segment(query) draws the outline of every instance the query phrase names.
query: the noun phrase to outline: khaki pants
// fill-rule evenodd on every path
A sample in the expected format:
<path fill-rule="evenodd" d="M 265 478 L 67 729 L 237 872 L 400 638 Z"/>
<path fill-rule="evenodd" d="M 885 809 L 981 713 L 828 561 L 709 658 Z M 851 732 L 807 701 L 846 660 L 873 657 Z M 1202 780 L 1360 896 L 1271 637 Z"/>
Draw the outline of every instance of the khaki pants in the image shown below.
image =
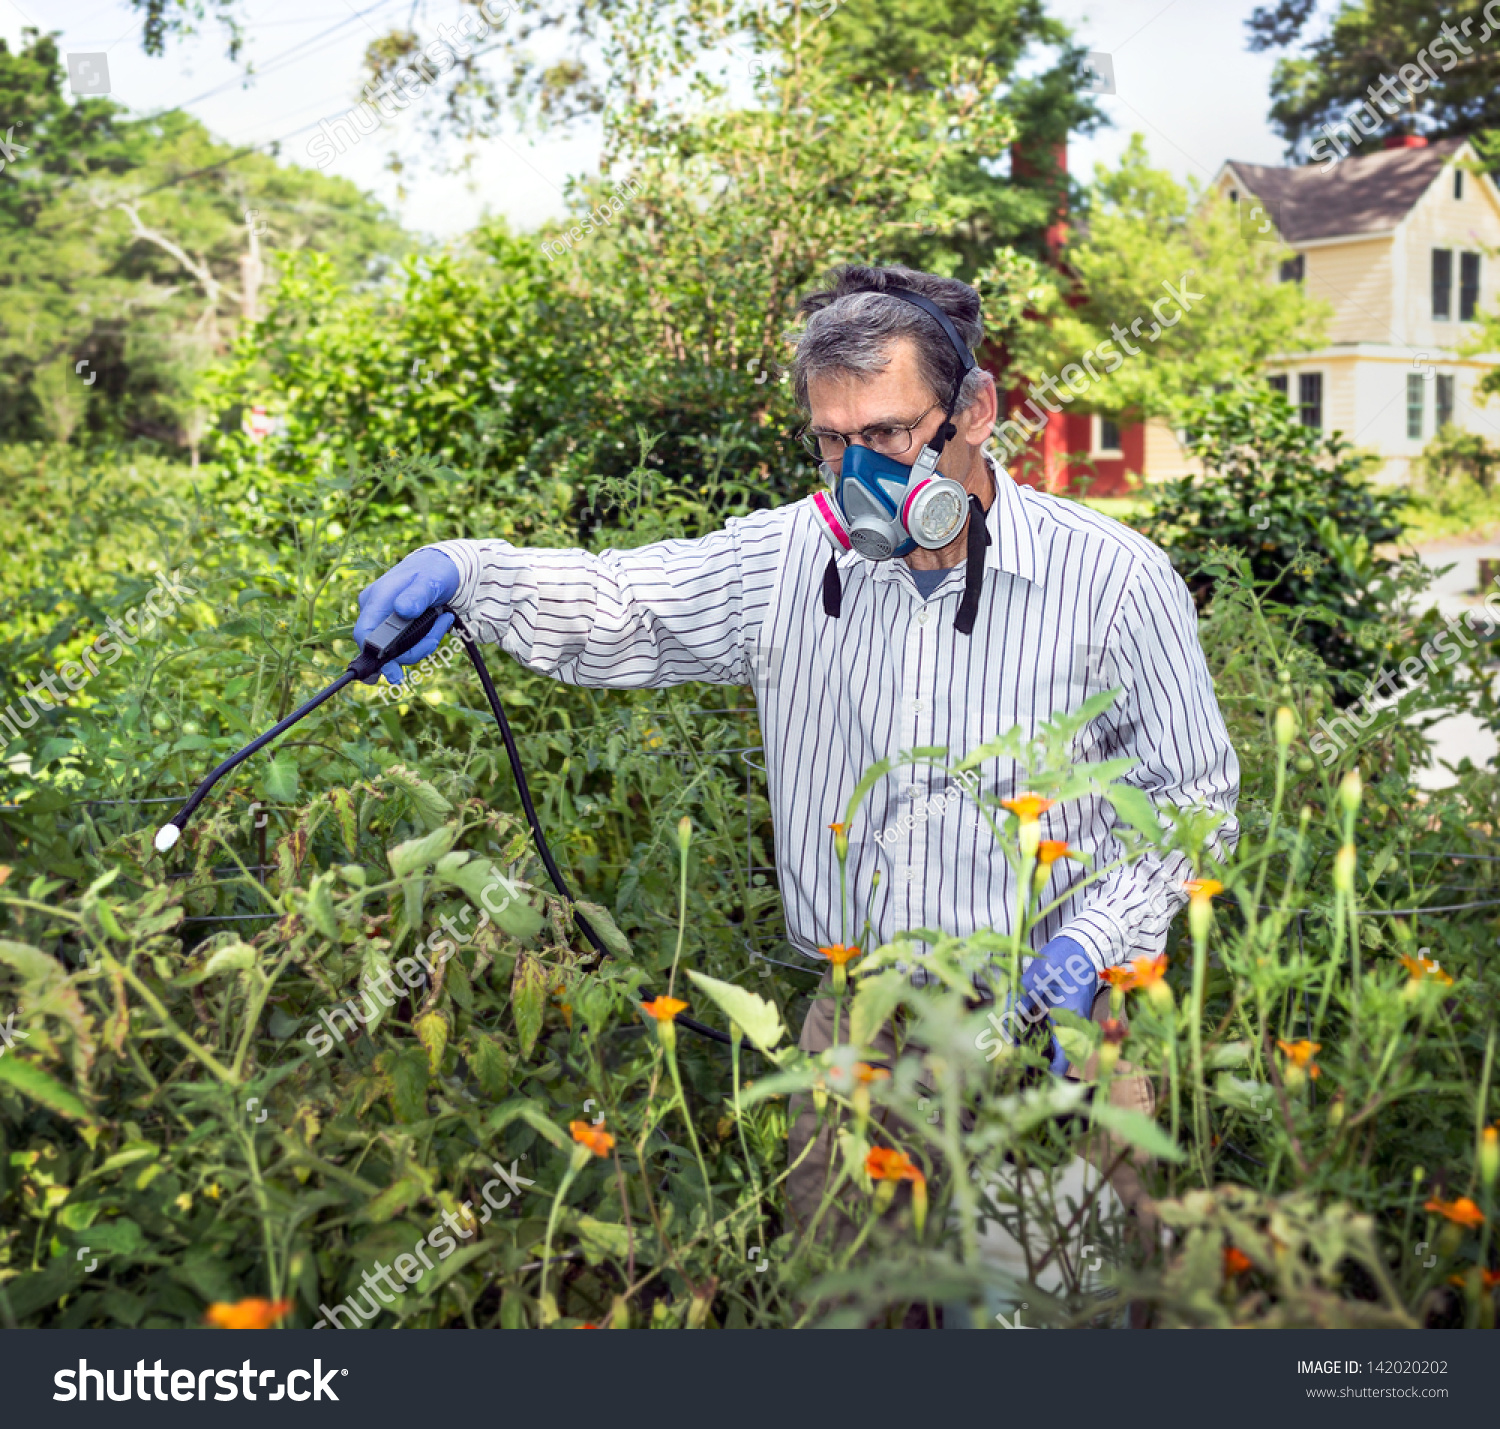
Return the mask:
<path fill-rule="evenodd" d="M 831 1186 L 838 1175 L 831 1128 L 818 1129 L 819 1115 L 808 1093 L 798 1092 L 789 1101 L 789 1164 L 795 1164 L 816 1133 L 816 1143 L 787 1179 L 788 1202 L 798 1233 L 805 1235 L 823 1199 L 825 1186 Z M 1106 1174 L 1113 1190 L 1132 1217 L 1136 1234 L 1154 1242 L 1157 1220 L 1140 1175 L 1153 1163 L 1141 1153 L 1127 1153 L 1125 1144 L 1105 1133 L 1095 1132 L 1081 1145 L 1081 1153 L 1097 1170 Z M 814 1056 L 834 1045 L 834 1002 L 830 975 L 826 975 L 805 1019 L 797 1045 L 806 1053 Z M 1112 1105 L 1154 1116 L 1157 1098 L 1149 1077 L 1120 1060 L 1109 1088 Z M 856 1229 L 847 1211 L 855 1211 L 861 1198 L 854 1187 L 846 1183 L 837 1205 L 825 1213 L 818 1230 L 820 1238 L 834 1221 L 834 1243 L 846 1243 Z M 873 1040 L 871 1049 L 879 1058 L 872 1065 L 891 1065 L 897 1054 L 896 1029 L 888 1021 Z M 875 1107 L 870 1119 L 895 1130 L 902 1122 L 889 1108 Z M 1108 1017 L 1109 991 L 1106 986 L 1097 996 L 1091 1013 L 1097 1022 Z M 843 1000 L 839 1042 L 848 1042 L 850 993 Z M 1068 1075 L 1092 1081 L 1097 1073 L 1094 1058 L 1081 1071 L 1069 1064 Z M 904 1187 L 887 1214 L 895 1216 L 907 1200 Z M 932 1084 L 924 1065 L 917 1086 L 931 1092 Z M 966 1112 L 961 1119 L 961 1130 L 970 1130 L 972 1118 Z M 909 1051 L 924 1050 L 908 1039 L 903 1043 Z"/>

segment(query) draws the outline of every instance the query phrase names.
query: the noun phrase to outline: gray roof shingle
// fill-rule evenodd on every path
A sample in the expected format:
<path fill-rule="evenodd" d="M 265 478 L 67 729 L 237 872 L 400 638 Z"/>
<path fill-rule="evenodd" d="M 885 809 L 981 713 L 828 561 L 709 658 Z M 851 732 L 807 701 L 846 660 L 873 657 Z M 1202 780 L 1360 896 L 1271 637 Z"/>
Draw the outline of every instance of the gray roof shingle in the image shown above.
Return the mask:
<path fill-rule="evenodd" d="M 1241 185 L 1268 206 L 1284 240 L 1292 245 L 1311 240 L 1384 231 L 1394 228 L 1435 180 L 1443 166 L 1464 143 L 1462 137 L 1440 140 L 1419 148 L 1384 149 L 1365 154 L 1352 153 L 1327 171 L 1319 163 L 1296 167 L 1276 167 L 1229 161 L 1228 167 Z"/>

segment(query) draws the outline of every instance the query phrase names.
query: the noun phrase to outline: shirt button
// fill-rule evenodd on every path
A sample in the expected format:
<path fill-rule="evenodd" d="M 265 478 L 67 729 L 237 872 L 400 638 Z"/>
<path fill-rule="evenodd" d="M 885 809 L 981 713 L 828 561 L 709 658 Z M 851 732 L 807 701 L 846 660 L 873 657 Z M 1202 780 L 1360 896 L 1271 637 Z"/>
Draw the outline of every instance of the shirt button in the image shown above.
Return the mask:
<path fill-rule="evenodd" d="M 928 622 L 929 612 L 925 607 L 918 612 L 916 619 L 919 625 L 924 625 Z"/>
<path fill-rule="evenodd" d="M 924 700 L 918 699 L 913 702 L 912 709 L 914 714 L 920 715 L 925 713 L 926 705 Z"/>
<path fill-rule="evenodd" d="M 913 867 L 906 870 L 906 878 L 907 882 L 915 882 L 919 876 L 919 870 Z"/>

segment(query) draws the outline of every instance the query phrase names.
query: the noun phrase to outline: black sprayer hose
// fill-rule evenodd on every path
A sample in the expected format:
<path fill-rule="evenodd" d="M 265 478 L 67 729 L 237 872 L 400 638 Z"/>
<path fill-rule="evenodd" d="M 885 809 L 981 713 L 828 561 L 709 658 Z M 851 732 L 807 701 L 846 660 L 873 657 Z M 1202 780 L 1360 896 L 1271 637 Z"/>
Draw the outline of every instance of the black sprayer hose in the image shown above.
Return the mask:
<path fill-rule="evenodd" d="M 555 888 L 573 907 L 573 921 L 602 959 L 612 955 L 585 917 L 577 910 L 576 901 L 553 856 L 537 815 L 512 731 L 480 648 L 461 621 L 456 619 L 455 628 L 472 662 L 503 738 L 524 811 L 542 861 Z M 731 1046 L 731 1039 L 723 1033 L 694 1019 L 679 1015 L 675 1020 L 681 1025 L 708 1038 Z"/>

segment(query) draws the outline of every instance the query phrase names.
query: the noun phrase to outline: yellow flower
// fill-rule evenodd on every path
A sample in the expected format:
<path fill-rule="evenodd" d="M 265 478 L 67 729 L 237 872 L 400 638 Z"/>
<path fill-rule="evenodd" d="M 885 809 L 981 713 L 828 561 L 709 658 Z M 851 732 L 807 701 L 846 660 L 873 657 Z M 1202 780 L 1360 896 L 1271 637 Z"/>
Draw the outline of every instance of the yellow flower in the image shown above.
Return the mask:
<path fill-rule="evenodd" d="M 251 1297 L 232 1303 L 217 1302 L 210 1304 L 205 1314 L 206 1322 L 219 1328 L 232 1329 L 265 1329 L 291 1311 L 293 1303 L 290 1299 L 272 1301 L 259 1297 Z"/>
<path fill-rule="evenodd" d="M 834 834 L 835 853 L 841 863 L 847 857 L 848 849 L 848 830 L 850 826 L 848 822 L 835 822 L 827 826 Z"/>
<path fill-rule="evenodd" d="M 1224 890 L 1224 885 L 1219 881 L 1212 879 L 1193 879 L 1185 883 L 1184 888 L 1189 892 L 1191 901 L 1198 902 L 1207 902 Z"/>
<path fill-rule="evenodd" d="M 1045 839 L 1038 842 L 1037 854 L 1040 867 L 1047 868 L 1060 859 L 1079 859 L 1080 855 L 1069 846 L 1065 840 Z"/>
<path fill-rule="evenodd" d="M 203 1193 L 210 1198 L 216 1200 L 220 1199 L 222 1193 L 222 1189 L 218 1183 L 214 1182 L 207 1186 Z"/>

